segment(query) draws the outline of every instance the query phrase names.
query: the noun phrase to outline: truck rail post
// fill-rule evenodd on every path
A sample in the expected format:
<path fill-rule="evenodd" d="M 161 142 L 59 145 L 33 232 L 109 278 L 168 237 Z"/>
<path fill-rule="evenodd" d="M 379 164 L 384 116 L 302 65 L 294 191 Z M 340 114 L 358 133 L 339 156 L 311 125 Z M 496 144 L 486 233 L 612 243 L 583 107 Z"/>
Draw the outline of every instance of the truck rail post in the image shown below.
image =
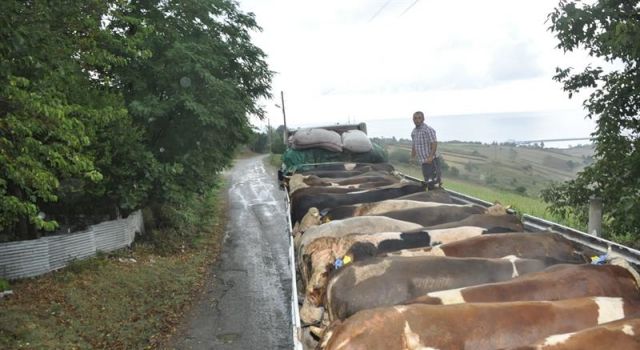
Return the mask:
<path fill-rule="evenodd" d="M 591 195 L 589 202 L 589 214 L 588 229 L 588 233 L 594 236 L 600 236 L 602 228 L 602 199 Z"/>

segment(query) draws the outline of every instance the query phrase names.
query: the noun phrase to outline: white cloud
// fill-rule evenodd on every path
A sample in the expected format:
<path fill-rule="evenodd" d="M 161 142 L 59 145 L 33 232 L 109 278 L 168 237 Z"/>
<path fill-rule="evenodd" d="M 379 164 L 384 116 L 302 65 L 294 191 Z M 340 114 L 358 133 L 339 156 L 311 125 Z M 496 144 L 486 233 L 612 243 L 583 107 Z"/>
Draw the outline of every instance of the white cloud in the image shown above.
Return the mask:
<path fill-rule="evenodd" d="M 265 30 L 254 35 L 254 42 L 267 53 L 271 69 L 277 72 L 273 82 L 274 101 L 265 102 L 270 120 L 281 120 L 281 111 L 272 105 L 279 102 L 280 90 L 285 91 L 288 124 L 292 125 L 358 120 L 405 117 L 419 108 L 432 115 L 476 113 L 581 109 L 581 99 L 569 100 L 559 84 L 551 80 L 556 66 L 583 66 L 587 61 L 582 54 L 566 55 L 554 48 L 556 41 L 547 29 L 546 17 L 557 4 L 557 0 L 521 1 L 517 0 L 455 1 L 421 0 L 403 14 L 415 0 L 328 0 L 317 2 L 286 0 L 241 0 L 240 5 L 244 11 L 254 12 L 258 23 Z"/>

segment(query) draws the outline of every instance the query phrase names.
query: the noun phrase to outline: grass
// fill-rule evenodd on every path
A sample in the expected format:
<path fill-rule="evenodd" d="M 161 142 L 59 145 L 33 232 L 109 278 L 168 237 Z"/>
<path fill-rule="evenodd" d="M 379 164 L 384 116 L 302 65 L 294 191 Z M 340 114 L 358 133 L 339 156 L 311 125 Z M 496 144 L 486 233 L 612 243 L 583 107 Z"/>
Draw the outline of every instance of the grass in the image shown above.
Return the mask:
<path fill-rule="evenodd" d="M 194 295 L 202 287 L 205 269 L 218 255 L 225 225 L 226 202 L 217 195 L 210 199 L 208 213 L 217 219 L 195 239 L 190 249 L 175 254 L 159 255 L 149 244 L 135 245 L 130 249 L 73 263 L 65 269 L 36 278 L 12 282 L 13 296 L 0 302 L 0 349 L 84 349 L 88 348 L 129 349 L 157 348 L 165 341 L 179 321 Z"/>
<path fill-rule="evenodd" d="M 269 164 L 273 166 L 277 169 L 280 169 L 282 164 L 282 154 L 271 153 L 268 158 L 269 160 L 268 159 Z"/>
<path fill-rule="evenodd" d="M 518 188 L 525 189 L 528 196 L 533 197 L 539 195 L 540 191 L 554 182 L 560 182 L 575 178 L 576 174 L 592 161 L 592 147 L 578 147 L 570 149 L 556 149 L 533 147 L 519 147 L 508 145 L 491 145 L 475 143 L 453 142 L 443 142 L 438 144 L 438 151 L 442 153 L 443 158 L 450 168 L 455 167 L 459 174 L 458 178 L 466 182 L 475 183 L 482 186 L 486 185 L 506 191 L 513 191 Z M 387 145 L 390 154 L 404 152 L 404 157 L 408 157 L 410 150 L 409 145 L 403 144 Z M 391 159 L 396 163 L 402 159 Z"/>

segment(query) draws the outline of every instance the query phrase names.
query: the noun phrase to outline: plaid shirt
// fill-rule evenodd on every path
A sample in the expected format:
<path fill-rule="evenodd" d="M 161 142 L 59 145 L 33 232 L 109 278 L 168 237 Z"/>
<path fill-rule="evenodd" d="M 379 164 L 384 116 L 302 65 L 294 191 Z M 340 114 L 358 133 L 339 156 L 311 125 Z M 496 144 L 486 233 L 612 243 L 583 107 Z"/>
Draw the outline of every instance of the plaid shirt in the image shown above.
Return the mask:
<path fill-rule="evenodd" d="M 422 163 L 427 159 L 431 151 L 430 144 L 434 142 L 437 142 L 435 130 L 424 123 L 419 126 L 415 127 L 411 134 L 411 135 L 416 152 L 418 160 Z"/>

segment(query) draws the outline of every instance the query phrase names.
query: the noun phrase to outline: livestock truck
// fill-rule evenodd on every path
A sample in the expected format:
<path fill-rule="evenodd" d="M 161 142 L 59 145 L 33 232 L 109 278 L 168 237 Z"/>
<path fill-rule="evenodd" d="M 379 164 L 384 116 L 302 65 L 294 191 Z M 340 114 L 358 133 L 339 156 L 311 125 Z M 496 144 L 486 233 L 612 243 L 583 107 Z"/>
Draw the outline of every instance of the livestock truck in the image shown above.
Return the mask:
<path fill-rule="evenodd" d="M 389 165 L 383 148 L 368 142 L 365 123 L 287 131 L 289 147 L 283 156 L 283 164 L 278 173 L 288 212 L 289 257 L 292 277 L 291 298 L 292 335 L 295 349 L 477 349 L 542 347 L 551 344 L 564 348 L 611 346 L 615 348 L 640 348 L 640 277 L 636 272 L 640 262 L 640 251 L 574 229 L 444 188 L 427 191 L 424 181 L 399 172 Z"/>

